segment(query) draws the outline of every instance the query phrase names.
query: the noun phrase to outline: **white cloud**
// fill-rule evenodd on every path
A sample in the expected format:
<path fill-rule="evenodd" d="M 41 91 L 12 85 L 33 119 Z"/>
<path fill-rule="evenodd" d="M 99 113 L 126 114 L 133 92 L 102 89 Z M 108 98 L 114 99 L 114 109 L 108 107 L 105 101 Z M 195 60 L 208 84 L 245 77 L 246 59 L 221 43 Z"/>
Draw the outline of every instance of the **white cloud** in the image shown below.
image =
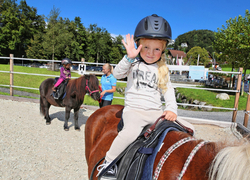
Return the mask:
<path fill-rule="evenodd" d="M 114 34 L 111 33 L 111 36 L 115 38 L 116 37 L 120 35 Z M 121 35 L 125 41 L 126 38 L 126 35 Z"/>

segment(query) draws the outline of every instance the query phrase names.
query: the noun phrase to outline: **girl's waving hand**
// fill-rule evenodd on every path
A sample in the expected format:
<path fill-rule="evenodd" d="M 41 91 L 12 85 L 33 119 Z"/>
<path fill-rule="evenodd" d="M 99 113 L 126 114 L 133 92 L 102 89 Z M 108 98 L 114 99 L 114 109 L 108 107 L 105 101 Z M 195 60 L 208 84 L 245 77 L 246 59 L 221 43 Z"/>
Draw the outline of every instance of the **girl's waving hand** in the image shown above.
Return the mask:
<path fill-rule="evenodd" d="M 142 45 L 140 45 L 136 50 L 135 46 L 134 39 L 133 35 L 130 36 L 130 34 L 127 34 L 126 37 L 126 43 L 123 39 L 122 42 L 126 49 L 128 58 L 134 59 L 138 54 L 140 51 L 142 47 Z"/>

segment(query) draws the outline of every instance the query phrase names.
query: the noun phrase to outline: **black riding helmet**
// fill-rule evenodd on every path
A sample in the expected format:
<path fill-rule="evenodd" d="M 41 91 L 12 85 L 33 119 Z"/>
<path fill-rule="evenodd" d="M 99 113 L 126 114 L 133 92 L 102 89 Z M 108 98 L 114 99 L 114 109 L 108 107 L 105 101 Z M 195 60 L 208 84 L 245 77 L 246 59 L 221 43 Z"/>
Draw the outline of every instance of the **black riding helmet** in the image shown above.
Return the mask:
<path fill-rule="evenodd" d="M 67 65 L 68 64 L 72 64 L 72 61 L 68 58 L 64 58 L 62 61 L 63 66 L 64 64 Z"/>
<path fill-rule="evenodd" d="M 142 38 L 149 38 L 162 39 L 167 41 L 168 42 L 171 40 L 172 36 L 171 28 L 168 22 L 163 18 L 155 14 L 151 15 L 144 18 L 138 23 L 134 33 L 134 38 L 135 42 Z"/>

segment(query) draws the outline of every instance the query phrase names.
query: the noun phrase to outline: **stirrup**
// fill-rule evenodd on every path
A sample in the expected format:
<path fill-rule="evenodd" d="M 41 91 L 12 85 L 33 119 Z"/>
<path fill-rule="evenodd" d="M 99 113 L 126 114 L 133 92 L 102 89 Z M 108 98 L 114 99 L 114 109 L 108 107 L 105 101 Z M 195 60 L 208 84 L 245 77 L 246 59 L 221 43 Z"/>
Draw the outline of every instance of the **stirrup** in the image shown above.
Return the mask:
<path fill-rule="evenodd" d="M 107 168 L 109 166 L 110 162 L 107 162 L 105 159 L 103 163 L 104 164 L 102 164 L 97 167 L 97 171 L 99 171 L 97 175 L 95 176 L 98 177 L 101 173 L 101 172 Z M 106 173 L 111 174 L 115 176 L 117 173 L 117 165 L 115 164 L 109 169 L 108 169 Z"/>

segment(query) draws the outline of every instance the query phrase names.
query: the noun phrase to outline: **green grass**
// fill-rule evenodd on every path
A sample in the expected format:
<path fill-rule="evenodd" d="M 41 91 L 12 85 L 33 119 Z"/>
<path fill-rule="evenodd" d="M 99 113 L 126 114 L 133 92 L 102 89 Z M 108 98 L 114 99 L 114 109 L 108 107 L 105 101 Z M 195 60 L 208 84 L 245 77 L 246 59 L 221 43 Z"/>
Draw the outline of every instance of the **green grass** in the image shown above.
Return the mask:
<path fill-rule="evenodd" d="M 230 95 L 230 100 L 220 100 L 215 98 L 219 92 L 208 91 L 204 90 L 177 88 L 180 93 L 185 96 L 189 99 L 196 99 L 199 101 L 204 101 L 214 106 L 219 107 L 223 107 L 232 108 L 234 107 L 235 95 Z M 29 75 L 14 74 L 14 86 L 22 86 L 27 87 L 38 88 L 42 81 L 50 77 L 41 76 Z M 50 71 L 46 69 L 38 68 L 26 67 L 18 66 L 14 66 L 14 72 L 21 72 L 41 74 L 48 74 L 53 75 L 57 78 L 60 74 L 60 71 Z M 0 84 L 9 85 L 10 81 L 10 77 L 9 73 L 0 73 Z M 245 110 L 246 106 L 247 98 L 247 94 L 244 92 L 244 96 L 240 96 L 238 108 L 240 110 Z M 85 96 L 84 104 L 98 106 L 98 102 L 93 100 L 90 96 Z M 39 90 L 34 90 L 19 88 L 14 89 L 17 90 L 24 91 L 32 93 L 39 94 Z M 120 99 L 115 99 L 114 97 L 112 104 L 119 104 L 124 105 L 124 100 Z M 0 64 L 0 71 L 9 71 L 9 65 L 4 65 Z M 117 83 L 117 88 L 126 87 L 126 83 Z M 125 97 L 121 94 L 115 91 L 114 96 L 117 97 Z M 80 75 L 72 72 L 72 77 L 80 77 Z M 231 71 L 231 68 L 223 68 L 223 71 Z M 8 93 L 4 93 L 0 92 L 0 94 L 9 95 Z M 213 110 L 216 111 L 222 111 L 220 110 Z"/>
<path fill-rule="evenodd" d="M 230 99 L 228 100 L 221 100 L 216 98 L 216 95 L 223 92 L 206 91 L 208 90 L 193 89 L 177 88 L 178 92 L 179 92 L 183 95 L 185 95 L 187 99 L 191 99 L 195 100 L 195 99 L 199 101 L 206 102 L 206 105 L 212 104 L 210 105 L 217 107 L 234 108 L 235 96 L 235 94 L 230 95 L 228 92 Z M 245 110 L 247 101 L 247 93 L 243 93 L 245 94 L 239 98 L 238 109 L 241 110 Z M 225 110 L 213 109 L 213 111 L 227 111 Z"/>

